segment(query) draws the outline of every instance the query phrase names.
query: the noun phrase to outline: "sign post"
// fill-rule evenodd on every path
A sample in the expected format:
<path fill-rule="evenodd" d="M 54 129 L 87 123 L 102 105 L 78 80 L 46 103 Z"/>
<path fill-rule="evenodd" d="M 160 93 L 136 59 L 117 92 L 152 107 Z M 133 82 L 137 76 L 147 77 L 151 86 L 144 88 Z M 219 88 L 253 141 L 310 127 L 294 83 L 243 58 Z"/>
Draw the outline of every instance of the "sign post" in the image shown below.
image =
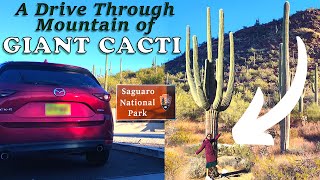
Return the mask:
<path fill-rule="evenodd" d="M 152 120 L 171 120 L 175 119 L 175 85 L 117 85 L 117 118 L 116 116 L 117 121 L 129 121 Z"/>

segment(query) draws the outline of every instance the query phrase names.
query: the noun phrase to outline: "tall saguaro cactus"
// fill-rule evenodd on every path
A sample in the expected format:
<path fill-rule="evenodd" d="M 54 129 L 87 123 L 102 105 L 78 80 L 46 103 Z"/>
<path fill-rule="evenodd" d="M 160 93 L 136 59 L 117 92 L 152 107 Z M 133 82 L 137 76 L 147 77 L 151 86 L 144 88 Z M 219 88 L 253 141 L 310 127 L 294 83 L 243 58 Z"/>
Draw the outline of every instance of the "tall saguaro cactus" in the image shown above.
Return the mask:
<path fill-rule="evenodd" d="M 93 65 L 92 69 L 92 73 L 95 77 L 96 76 L 95 67 L 95 65 Z"/>
<path fill-rule="evenodd" d="M 316 104 L 317 106 L 318 104 L 318 65 L 316 62 L 315 66 L 314 75 L 314 83 L 312 83 L 312 90 L 314 94 L 314 101 Z"/>
<path fill-rule="evenodd" d="M 120 58 L 120 84 L 122 84 L 122 58 Z"/>
<path fill-rule="evenodd" d="M 215 137 L 218 133 L 218 121 L 219 113 L 225 110 L 229 107 L 232 97 L 233 93 L 234 79 L 234 71 L 235 67 L 234 62 L 234 47 L 233 36 L 232 32 L 229 33 L 230 45 L 230 67 L 229 78 L 228 82 L 227 89 L 223 97 L 224 75 L 223 67 L 224 49 L 224 14 L 222 8 L 219 12 L 219 25 L 218 58 L 215 63 L 217 64 L 215 68 L 212 53 L 211 28 L 210 12 L 210 8 L 208 6 L 207 11 L 207 59 L 205 60 L 204 77 L 202 82 L 201 79 L 198 61 L 198 46 L 197 37 L 193 35 L 193 75 L 192 72 L 190 58 L 190 29 L 187 25 L 186 34 L 186 68 L 187 78 L 191 93 L 194 100 L 197 105 L 202 108 L 206 111 L 206 133 L 212 133 Z M 217 151 L 217 144 L 215 143 L 214 147 Z"/>
<path fill-rule="evenodd" d="M 105 68 L 105 81 L 104 88 L 107 92 L 108 90 L 108 57 L 106 54 Z"/>
<path fill-rule="evenodd" d="M 299 103 L 299 113 L 302 117 L 304 110 L 304 102 L 305 90 L 304 88 L 302 95 L 300 96 Z"/>
<path fill-rule="evenodd" d="M 157 61 L 155 56 L 152 63 L 152 68 L 156 69 L 155 70 L 156 75 L 157 73 Z"/>
<path fill-rule="evenodd" d="M 110 75 L 112 75 L 112 61 L 110 61 L 110 65 L 109 70 Z"/>
<path fill-rule="evenodd" d="M 283 25 L 282 34 L 282 43 L 280 49 L 281 63 L 279 64 L 280 74 L 279 83 L 280 81 L 280 86 L 281 98 L 285 95 L 288 90 L 290 86 L 290 79 L 289 58 L 289 13 L 290 7 L 289 2 L 285 2 L 284 7 Z M 290 126 L 290 114 L 281 121 L 280 122 L 280 144 L 281 152 L 284 152 L 289 149 Z"/>

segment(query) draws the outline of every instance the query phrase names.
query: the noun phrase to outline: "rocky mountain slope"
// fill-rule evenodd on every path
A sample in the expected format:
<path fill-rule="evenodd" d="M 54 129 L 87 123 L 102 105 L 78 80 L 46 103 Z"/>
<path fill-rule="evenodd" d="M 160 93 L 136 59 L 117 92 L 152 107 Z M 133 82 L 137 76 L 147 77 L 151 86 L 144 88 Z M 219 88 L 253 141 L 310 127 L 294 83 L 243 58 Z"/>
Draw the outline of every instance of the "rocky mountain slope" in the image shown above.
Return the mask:
<path fill-rule="evenodd" d="M 258 22 L 253 26 L 244 28 L 234 33 L 234 37 L 236 64 L 236 69 L 238 73 L 243 71 L 245 69 L 252 69 L 256 70 L 265 69 L 269 69 L 274 74 L 276 74 L 278 69 L 279 49 L 279 44 L 281 41 L 282 19 L 278 19 L 265 24 L 261 24 Z M 318 62 L 320 59 L 320 9 L 308 9 L 306 10 L 297 12 L 290 17 L 290 52 L 291 66 L 293 69 L 296 62 L 297 54 L 296 36 L 300 36 L 306 45 L 309 58 L 309 66 L 310 70 L 314 68 L 314 62 Z M 173 59 L 165 64 L 166 71 L 172 74 L 175 74 L 179 72 L 185 72 L 185 54 L 182 55 Z M 199 47 L 199 62 L 201 66 L 206 58 L 206 43 L 204 42 Z M 229 58 L 229 38 L 227 32 L 225 35 L 225 64 L 228 64 Z M 213 52 L 214 58 L 217 58 L 217 39 L 213 39 Z"/>

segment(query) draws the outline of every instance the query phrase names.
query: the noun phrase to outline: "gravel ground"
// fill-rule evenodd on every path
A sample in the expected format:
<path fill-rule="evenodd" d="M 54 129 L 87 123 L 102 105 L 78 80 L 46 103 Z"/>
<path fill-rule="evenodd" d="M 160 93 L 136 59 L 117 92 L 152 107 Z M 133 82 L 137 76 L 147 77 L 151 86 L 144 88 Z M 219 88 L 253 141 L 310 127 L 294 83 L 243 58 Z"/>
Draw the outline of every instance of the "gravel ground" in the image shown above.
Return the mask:
<path fill-rule="evenodd" d="M 114 138 L 114 142 L 123 143 L 133 144 L 138 145 L 149 147 L 155 148 L 164 149 L 164 146 L 165 142 L 164 138 L 144 138 L 126 137 L 119 137 L 115 136 Z"/>

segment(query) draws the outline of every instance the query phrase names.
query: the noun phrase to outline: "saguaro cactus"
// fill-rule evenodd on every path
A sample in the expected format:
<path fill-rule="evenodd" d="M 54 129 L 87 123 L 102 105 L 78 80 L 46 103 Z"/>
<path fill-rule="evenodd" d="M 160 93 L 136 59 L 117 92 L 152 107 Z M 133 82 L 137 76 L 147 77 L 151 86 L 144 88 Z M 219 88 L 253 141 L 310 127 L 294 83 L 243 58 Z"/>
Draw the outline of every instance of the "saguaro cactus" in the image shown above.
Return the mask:
<path fill-rule="evenodd" d="M 112 61 L 110 61 L 109 72 L 110 75 L 112 75 Z"/>
<path fill-rule="evenodd" d="M 155 70 L 156 75 L 157 73 L 157 64 L 156 57 L 154 57 L 152 65 L 152 68 L 156 69 Z"/>
<path fill-rule="evenodd" d="M 216 73 L 214 67 L 214 62 L 212 56 L 211 28 L 210 12 L 210 8 L 208 6 L 207 11 L 207 59 L 205 60 L 204 77 L 202 82 L 201 79 L 199 67 L 198 62 L 198 46 L 197 37 L 193 35 L 193 74 L 192 74 L 190 58 L 190 29 L 187 25 L 186 34 L 186 68 L 187 78 L 191 93 L 194 100 L 197 105 L 202 108 L 206 111 L 206 133 L 212 133 L 215 137 L 218 133 L 218 117 L 220 112 L 226 110 L 229 106 L 232 98 L 234 83 L 234 72 L 235 68 L 234 61 L 234 47 L 233 36 L 232 32 L 229 33 L 230 45 L 230 66 L 229 79 L 226 92 L 223 97 L 224 75 L 223 67 L 224 47 L 224 14 L 222 8 L 219 12 L 219 25 L 218 58 L 216 61 Z M 214 145 L 215 150 L 217 150 L 217 144 Z"/>
<path fill-rule="evenodd" d="M 314 94 L 314 104 L 315 102 L 317 106 L 318 104 L 318 65 L 316 62 L 315 66 L 314 75 L 314 83 L 312 83 L 312 90 Z"/>
<path fill-rule="evenodd" d="M 122 58 L 120 58 L 120 84 L 122 84 Z"/>
<path fill-rule="evenodd" d="M 104 88 L 107 92 L 108 90 L 108 57 L 106 54 L 105 68 L 105 81 Z"/>
<path fill-rule="evenodd" d="M 280 86 L 281 98 L 285 95 L 288 90 L 290 86 L 290 79 L 289 58 L 289 11 L 290 7 L 289 2 L 285 2 L 284 7 L 283 25 L 282 34 L 282 43 L 280 46 L 281 63 L 279 64 L 280 74 L 279 83 L 280 81 Z M 286 118 L 281 121 L 280 122 L 280 144 L 281 152 L 283 152 L 289 149 L 290 126 L 290 113 Z"/>
<path fill-rule="evenodd" d="M 95 65 L 93 65 L 92 72 L 93 75 L 96 76 L 95 69 Z"/>
<path fill-rule="evenodd" d="M 282 82 L 281 78 L 282 74 L 282 70 L 281 67 L 282 61 L 283 45 L 281 42 L 279 45 L 279 55 L 278 68 L 279 66 L 278 73 L 278 88 L 280 100 L 282 97 L 282 92 L 281 94 L 282 90 L 281 92 L 282 84 L 281 86 Z"/>
<path fill-rule="evenodd" d="M 303 115 L 304 107 L 304 101 L 303 103 L 305 94 L 305 90 L 304 88 L 302 95 L 300 96 L 299 103 L 299 114 L 302 115 Z"/>

